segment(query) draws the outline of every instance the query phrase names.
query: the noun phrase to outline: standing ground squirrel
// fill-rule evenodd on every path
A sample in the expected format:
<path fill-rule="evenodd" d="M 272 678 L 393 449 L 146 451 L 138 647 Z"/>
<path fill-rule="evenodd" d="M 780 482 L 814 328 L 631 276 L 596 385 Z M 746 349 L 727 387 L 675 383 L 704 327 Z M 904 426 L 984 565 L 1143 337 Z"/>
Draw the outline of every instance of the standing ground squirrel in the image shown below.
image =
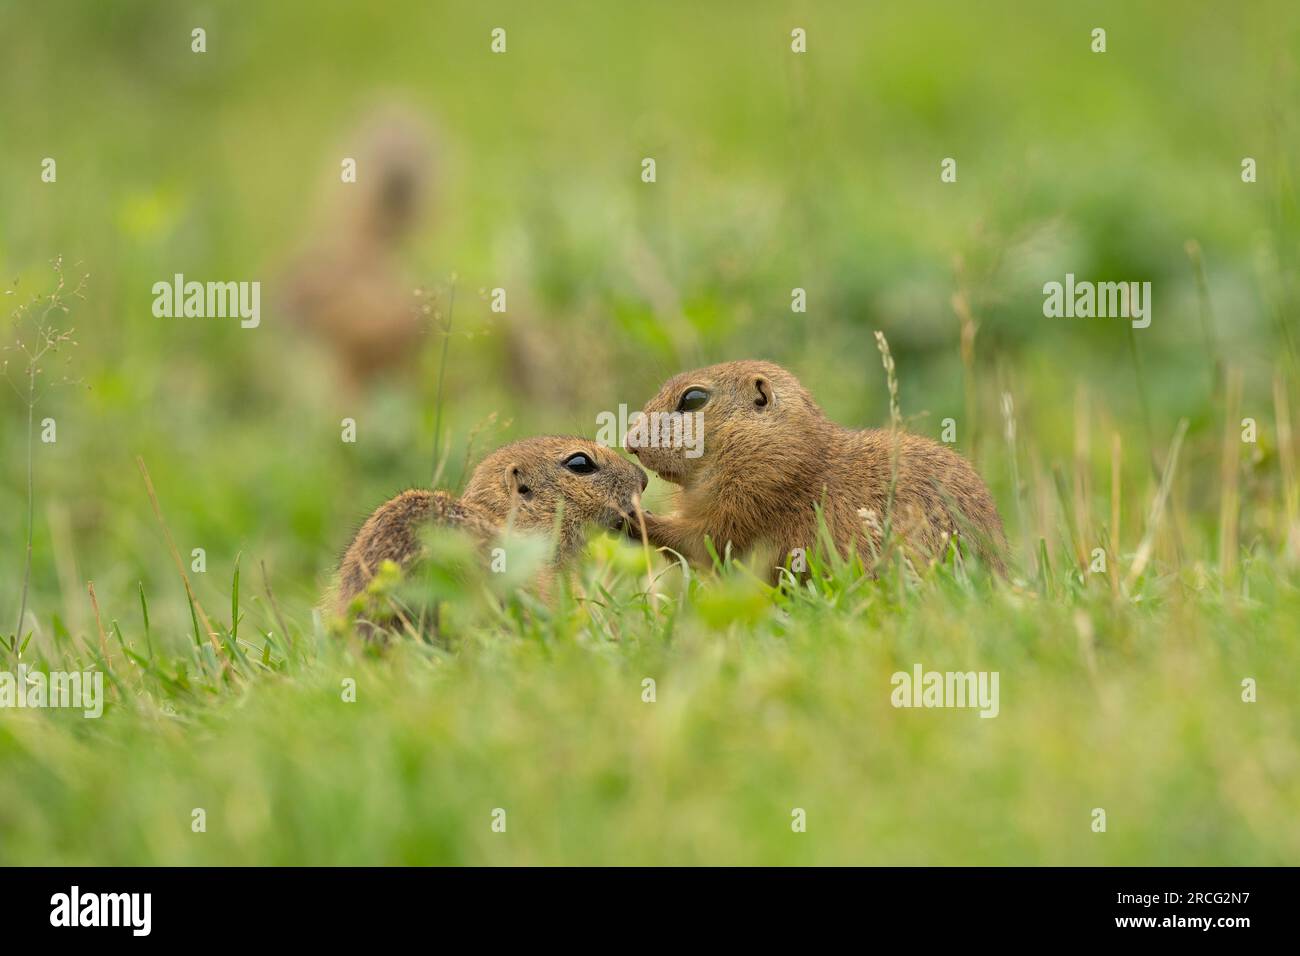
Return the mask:
<path fill-rule="evenodd" d="M 610 449 L 588 440 L 564 436 L 543 436 L 516 441 L 491 453 L 475 469 L 460 499 L 445 491 L 407 490 L 380 506 L 364 523 L 347 550 L 340 565 L 336 609 L 343 614 L 352 600 L 362 592 L 385 559 L 406 568 L 422 554 L 424 530 L 433 525 L 461 528 L 484 545 L 508 527 L 523 533 L 550 535 L 559 523 L 554 565 L 561 565 L 581 549 L 589 522 L 617 530 L 634 514 L 648 479 L 643 470 Z"/>
<path fill-rule="evenodd" d="M 294 323 L 313 334 L 334 354 L 346 389 L 372 383 L 412 359 L 429 327 L 402 264 L 402 252 L 410 238 L 424 222 L 434 184 L 434 137 L 418 113 L 393 104 L 376 110 L 362 127 L 349 134 L 347 154 L 355 163 L 352 179 L 331 179 L 323 222 L 311 225 L 306 249 L 297 257 L 284 279 L 283 307 Z"/>
<path fill-rule="evenodd" d="M 721 555 L 728 543 L 737 557 L 764 547 L 776 563 L 785 564 L 797 548 L 811 554 L 819 542 L 815 506 L 821 506 L 828 531 L 842 556 L 853 546 L 866 562 L 879 550 L 893 484 L 892 526 L 908 546 L 924 557 L 941 556 L 954 532 L 972 544 L 984 563 L 1004 573 L 1005 534 L 989 490 L 970 464 L 954 451 L 929 439 L 890 430 L 852 431 L 829 420 L 796 378 L 781 366 L 761 361 L 736 361 L 681 374 L 669 380 L 643 410 L 647 418 L 629 428 L 625 447 L 664 479 L 681 486 L 677 513 L 667 516 L 645 514 L 646 533 L 651 545 L 673 549 L 695 565 L 707 565 L 706 535 Z M 663 413 L 702 414 L 702 444 L 694 449 L 663 440 Z"/>

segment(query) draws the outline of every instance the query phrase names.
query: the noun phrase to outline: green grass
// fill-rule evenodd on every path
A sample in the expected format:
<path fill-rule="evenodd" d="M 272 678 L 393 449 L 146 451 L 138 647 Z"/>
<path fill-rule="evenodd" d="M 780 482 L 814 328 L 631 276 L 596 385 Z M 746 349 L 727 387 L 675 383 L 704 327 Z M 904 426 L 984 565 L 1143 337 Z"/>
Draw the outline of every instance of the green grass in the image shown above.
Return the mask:
<path fill-rule="evenodd" d="M 1005 3 L 752 4 L 744 20 L 713 4 L 391 3 L 358 17 L 347 4 L 272 4 L 197 12 L 168 2 L 1 5 L 0 272 L 15 304 L 51 292 L 50 259 L 91 278 L 65 318 L 79 345 L 63 351 L 33 418 L 57 420 L 58 442 L 34 444 L 34 497 L 27 496 L 27 405 L 0 387 L 0 637 L 0 663 L 105 672 L 109 704 L 99 721 L 56 711 L 0 710 L 0 863 L 1296 863 L 1300 858 L 1300 589 L 1300 488 L 1293 430 L 1300 412 L 1300 206 L 1297 195 L 1300 18 L 1294 3 L 1098 2 L 1084 10 Z M 906 426 L 937 439 L 947 418 L 1000 505 L 1014 553 L 1010 582 L 944 567 L 865 578 L 836 564 L 801 588 L 772 591 L 739 566 L 691 579 L 639 548 L 598 536 L 553 605 L 536 600 L 521 577 L 462 576 L 463 551 L 441 551 L 422 587 L 441 600 L 442 643 L 401 636 L 380 654 L 312 615 L 348 538 L 369 511 L 400 488 L 428 483 L 435 457 L 451 489 L 486 448 L 529 433 L 595 433 L 598 412 L 641 406 L 668 374 L 717 360 L 769 357 L 796 372 L 835 420 L 860 428 L 889 422 L 891 396 L 872 333 L 888 336 Z M 317 229 L 350 128 L 388 99 L 406 102 L 439 129 L 438 205 L 402 253 L 403 277 L 445 306 L 455 285 L 455 335 L 430 337 L 405 370 L 356 395 L 272 303 L 285 260 Z M 150 286 L 172 275 L 264 282 L 262 327 L 152 317 Z M 1153 325 L 1043 318 L 1041 287 L 1064 277 L 1153 282 Z M 893 708 L 890 675 L 914 667 L 1000 673 L 1001 713 Z M 28 612 L 16 640 L 29 504 L 35 521 Z M 209 53 L 188 53 L 196 17 L 209 27 Z M 509 288 L 509 316 L 490 312 L 487 289 Z M 493 58 L 487 36 L 507 26 L 511 52 Z M 808 29 L 807 56 L 788 53 L 791 26 Z M 939 160 L 958 158 L 959 182 L 940 184 Z M 658 183 L 639 182 L 641 157 L 658 159 Z M 1259 182 L 1240 182 L 1241 157 L 1258 159 Z M 1108 53 L 1089 53 L 1089 32 L 1108 29 Z M 43 157 L 58 159 L 58 183 L 40 183 Z M 793 287 L 808 290 L 808 313 L 789 312 Z M 342 418 L 358 422 L 358 442 L 339 442 Z M 791 832 L 792 809 L 807 811 L 807 833 Z M 1257 442 L 1240 441 L 1242 418 L 1257 422 Z"/>
<path fill-rule="evenodd" d="M 611 539 L 594 543 L 582 574 L 586 602 L 562 595 L 555 607 L 462 594 L 443 646 L 398 639 L 384 653 L 299 626 L 280 634 L 272 609 L 243 576 L 239 640 L 222 621 L 219 652 L 202 642 L 188 654 L 148 656 L 143 637 L 120 643 L 117 632 L 142 633 L 142 608 L 111 624 L 106 662 L 94 645 L 65 638 L 50 665 L 103 667 L 111 676 L 110 706 L 99 722 L 50 712 L 9 714 L 0 729 L 3 862 L 243 864 L 248 863 L 904 863 L 1248 864 L 1294 862 L 1300 849 L 1296 680 L 1300 679 L 1293 644 L 1300 597 L 1263 567 L 1246 572 L 1251 599 L 1227 602 L 1217 584 L 1151 576 L 1125 601 L 1064 575 L 1046 582 L 1055 598 L 939 567 L 918 581 L 891 572 L 874 581 L 821 569 L 804 587 L 776 594 L 740 567 L 687 583 L 675 569 L 662 573 L 649 600 L 639 553 Z M 992 720 L 967 710 L 895 709 L 890 703 L 890 675 L 919 663 L 929 670 L 998 670 L 1002 708 Z M 1259 702 L 1240 700 L 1244 677 L 1258 680 Z M 807 832 L 791 831 L 792 809 L 807 811 Z M 1107 811 L 1107 833 L 1090 829 L 1095 807 Z M 191 831 L 193 809 L 206 812 L 206 832 Z M 495 809 L 506 810 L 506 833 L 491 829 Z M 644 701 L 645 679 L 654 680 L 654 702 Z"/>

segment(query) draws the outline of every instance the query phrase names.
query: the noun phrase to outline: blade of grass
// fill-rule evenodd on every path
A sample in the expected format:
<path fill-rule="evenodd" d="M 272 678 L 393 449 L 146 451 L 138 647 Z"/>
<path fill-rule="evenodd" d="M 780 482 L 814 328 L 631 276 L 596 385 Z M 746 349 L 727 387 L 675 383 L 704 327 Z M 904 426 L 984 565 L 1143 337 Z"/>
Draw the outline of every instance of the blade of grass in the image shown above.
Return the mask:
<path fill-rule="evenodd" d="M 1181 419 L 1177 427 L 1158 489 L 1147 517 L 1146 529 L 1125 582 L 1126 592 L 1131 589 L 1147 566 L 1154 548 L 1156 535 L 1161 524 L 1172 483 L 1182 443 L 1188 429 L 1188 419 Z"/>
<path fill-rule="evenodd" d="M 142 475 L 155 516 L 161 526 L 174 563 L 183 583 L 195 622 L 195 640 L 201 640 L 201 634 L 205 633 L 224 668 L 229 671 L 229 661 L 206 614 L 195 596 L 170 530 L 163 517 L 157 495 L 147 468 L 142 457 L 137 456 L 137 465 Z M 205 631 L 200 632 L 197 625 L 201 619 Z"/>

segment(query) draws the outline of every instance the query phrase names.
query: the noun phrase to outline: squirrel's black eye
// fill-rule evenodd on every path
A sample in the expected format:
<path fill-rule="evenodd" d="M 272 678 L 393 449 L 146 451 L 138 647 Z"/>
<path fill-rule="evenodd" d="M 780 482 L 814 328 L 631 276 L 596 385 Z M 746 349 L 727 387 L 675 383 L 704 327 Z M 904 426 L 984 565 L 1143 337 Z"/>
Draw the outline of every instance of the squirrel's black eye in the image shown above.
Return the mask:
<path fill-rule="evenodd" d="M 695 411 L 703 407 L 708 401 L 710 396 L 706 390 L 699 388 L 689 388 L 682 396 L 678 404 L 677 411 L 682 412 Z"/>
<path fill-rule="evenodd" d="M 594 473 L 599 469 L 595 463 L 587 454 L 581 453 L 575 453 L 564 460 L 563 466 L 572 472 L 585 475 Z"/>

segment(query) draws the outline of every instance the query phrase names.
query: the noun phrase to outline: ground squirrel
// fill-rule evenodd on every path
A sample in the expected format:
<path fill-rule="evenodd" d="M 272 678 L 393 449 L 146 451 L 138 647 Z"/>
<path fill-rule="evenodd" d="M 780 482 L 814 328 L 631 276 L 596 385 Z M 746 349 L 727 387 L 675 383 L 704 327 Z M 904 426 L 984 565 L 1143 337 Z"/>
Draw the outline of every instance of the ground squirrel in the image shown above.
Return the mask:
<path fill-rule="evenodd" d="M 987 565 L 1004 572 L 1005 539 L 998 511 L 984 482 L 966 460 L 943 445 L 921 437 L 884 430 L 853 431 L 830 421 L 797 379 L 789 371 L 769 362 L 737 360 L 678 375 L 669 380 L 643 410 L 646 417 L 632 423 L 624 444 L 642 463 L 681 489 L 677 514 L 644 516 L 649 543 L 676 551 L 693 564 L 707 565 L 706 535 L 721 555 L 728 543 L 737 557 L 761 547 L 770 551 L 774 563 L 787 564 L 796 548 L 810 554 L 818 544 L 817 504 L 822 507 L 828 532 L 842 555 L 852 546 L 868 563 L 880 545 L 880 530 L 885 523 L 897 444 L 897 467 L 891 522 L 909 548 L 924 557 L 942 555 L 949 535 L 958 531 Z M 674 417 L 662 413 L 698 413 L 697 448 L 666 440 L 666 426 Z"/>
<path fill-rule="evenodd" d="M 635 512 L 648 479 L 644 471 L 614 451 L 589 440 L 564 436 L 544 436 L 517 441 L 492 452 L 475 469 L 460 499 L 445 491 L 407 490 L 382 505 L 363 524 L 340 562 L 336 609 L 342 614 L 354 597 L 362 592 L 383 561 L 390 560 L 405 568 L 421 554 L 423 532 L 430 524 L 461 528 L 485 545 L 509 525 L 517 532 L 550 535 L 560 521 L 554 563 L 560 566 L 582 547 L 589 522 L 618 530 Z"/>
<path fill-rule="evenodd" d="M 311 224 L 307 245 L 285 275 L 281 303 L 292 321 L 319 339 L 335 355 L 345 388 L 355 388 L 375 382 L 411 359 L 429 326 L 401 261 L 407 241 L 424 223 L 434 183 L 434 136 L 418 113 L 393 104 L 376 110 L 346 141 L 344 155 L 355 164 L 350 175 L 346 167 L 330 183 L 322 222 Z"/>

